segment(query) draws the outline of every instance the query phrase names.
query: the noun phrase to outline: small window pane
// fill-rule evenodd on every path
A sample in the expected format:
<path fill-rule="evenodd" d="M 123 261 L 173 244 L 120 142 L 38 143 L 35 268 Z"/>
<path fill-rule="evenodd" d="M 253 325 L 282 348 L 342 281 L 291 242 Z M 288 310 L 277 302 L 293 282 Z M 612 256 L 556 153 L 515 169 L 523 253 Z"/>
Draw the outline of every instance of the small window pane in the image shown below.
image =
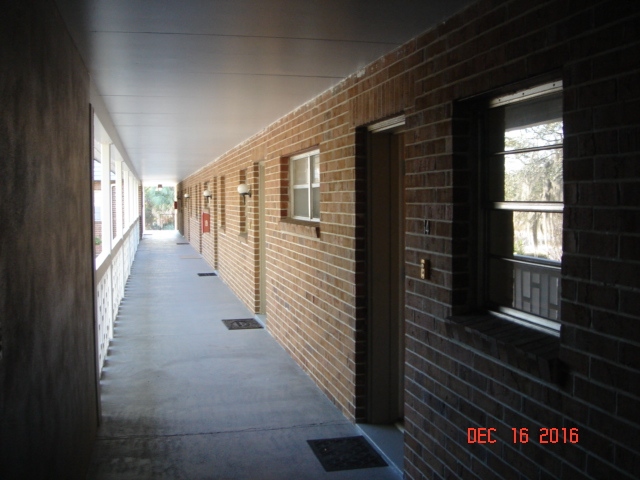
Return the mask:
<path fill-rule="evenodd" d="M 311 160 L 313 176 L 312 181 L 313 184 L 318 184 L 320 181 L 320 172 L 319 159 L 319 155 L 313 155 L 312 157 L 311 155 Z"/>
<path fill-rule="evenodd" d="M 562 125 L 562 99 L 559 93 L 546 97 L 506 106 L 504 112 L 505 144 L 505 150 L 528 148 L 560 144 L 563 136 Z"/>
<path fill-rule="evenodd" d="M 302 217 L 309 218 L 309 188 L 294 188 L 294 216 L 298 217 Z"/>
<path fill-rule="evenodd" d="M 308 172 L 308 158 L 304 158 L 293 161 L 294 173 L 294 185 L 308 185 L 309 181 Z"/>
<path fill-rule="evenodd" d="M 541 265 L 512 262 L 493 258 L 490 263 L 490 300 L 493 304 L 507 306 L 534 315 L 557 321 L 560 308 L 559 302 L 560 282 L 560 269 Z"/>
<path fill-rule="evenodd" d="M 320 188 L 315 186 L 312 190 L 312 205 L 313 211 L 311 217 L 314 218 L 319 218 L 320 216 Z"/>
<path fill-rule="evenodd" d="M 531 126 L 524 128 L 508 130 L 505 131 L 505 151 L 509 151 L 558 145 L 563 143 L 563 127 L 561 121 L 555 121 L 539 125 Z"/>
<path fill-rule="evenodd" d="M 512 257 L 527 257 L 547 260 L 557 262 L 561 262 L 562 252 L 562 213 L 534 212 L 510 211 L 491 211 L 489 238 L 491 255 L 508 258 Z"/>
<path fill-rule="evenodd" d="M 545 202 L 563 202 L 563 187 L 562 168 L 563 158 L 562 149 L 551 149 L 545 150 L 504 155 L 504 201 Z"/>
<path fill-rule="evenodd" d="M 513 228 L 514 232 L 513 243 L 513 251 L 514 255 L 532 257 L 560 262 L 562 255 L 562 213 L 534 212 L 513 212 Z"/>

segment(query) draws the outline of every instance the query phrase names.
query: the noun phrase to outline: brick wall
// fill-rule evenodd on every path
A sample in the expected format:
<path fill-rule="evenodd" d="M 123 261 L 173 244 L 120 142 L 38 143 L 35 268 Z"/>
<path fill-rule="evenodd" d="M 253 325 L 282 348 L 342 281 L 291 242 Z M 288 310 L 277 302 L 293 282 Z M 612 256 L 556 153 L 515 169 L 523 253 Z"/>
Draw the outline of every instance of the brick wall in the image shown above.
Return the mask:
<path fill-rule="evenodd" d="M 635 1 L 479 1 L 437 27 L 397 49 L 281 119 L 183 181 L 180 191 L 208 182 L 218 188 L 213 201 L 217 229 L 202 235 L 198 218 L 191 215 L 191 241 L 216 268 L 250 309 L 259 309 L 259 197 L 265 195 L 266 294 L 268 329 L 350 419 L 362 419 L 366 408 L 366 314 L 364 249 L 366 160 L 360 155 L 360 127 L 403 112 L 405 116 L 405 244 L 406 290 L 405 469 L 407 478 L 634 478 L 640 468 L 638 437 L 640 433 L 638 293 L 640 258 L 638 251 L 640 109 L 638 11 Z M 479 305 L 475 294 L 477 229 L 474 211 L 476 163 L 470 144 L 474 134 L 469 121 L 469 99 L 516 84 L 527 85 L 545 78 L 562 78 L 564 86 L 565 166 L 564 256 L 562 266 L 562 328 L 559 344 L 549 359 L 529 355 L 450 320 L 450 316 L 473 313 Z M 288 221 L 288 156 L 319 147 L 321 163 L 321 220 L 319 228 Z M 579 428 L 579 443 L 539 444 L 539 428 Z M 468 427 L 496 428 L 496 444 L 468 444 Z M 253 191 L 245 206 L 246 232 L 240 230 L 241 199 L 236 190 L 242 170 Z M 513 443 L 512 428 L 528 428 L 531 436 L 527 444 Z M 419 278 L 419 258 L 431 259 L 431 275 L 426 281 Z M 258 192 L 258 164 L 265 167 L 265 191 Z M 431 235 L 424 235 L 424 219 L 431 221 Z"/>

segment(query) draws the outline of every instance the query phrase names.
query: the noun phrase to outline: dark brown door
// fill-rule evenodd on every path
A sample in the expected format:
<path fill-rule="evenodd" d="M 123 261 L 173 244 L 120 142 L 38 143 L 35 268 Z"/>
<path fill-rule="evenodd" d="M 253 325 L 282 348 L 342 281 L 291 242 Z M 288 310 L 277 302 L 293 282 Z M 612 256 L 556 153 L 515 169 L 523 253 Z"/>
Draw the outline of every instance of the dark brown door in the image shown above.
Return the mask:
<path fill-rule="evenodd" d="M 402 420 L 404 399 L 404 201 L 403 197 L 404 187 L 403 136 L 396 131 L 369 133 L 367 173 L 368 204 L 367 215 L 368 324 L 369 365 L 368 372 L 368 422 L 373 423 L 394 423 Z"/>

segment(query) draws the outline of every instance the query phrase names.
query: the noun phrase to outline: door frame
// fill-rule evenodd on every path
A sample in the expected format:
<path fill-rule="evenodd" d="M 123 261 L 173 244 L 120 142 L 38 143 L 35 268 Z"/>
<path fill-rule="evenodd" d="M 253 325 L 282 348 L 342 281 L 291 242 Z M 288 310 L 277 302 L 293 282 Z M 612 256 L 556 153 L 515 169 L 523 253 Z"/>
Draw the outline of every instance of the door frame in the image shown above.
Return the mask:
<path fill-rule="evenodd" d="M 404 270 L 405 261 L 404 254 L 404 115 L 370 125 L 366 130 L 364 139 L 365 157 L 366 226 L 364 259 L 366 263 L 365 286 L 366 369 L 366 396 L 364 422 L 376 424 L 392 424 L 402 420 L 404 413 L 404 317 L 405 293 Z M 393 294 L 385 295 L 392 288 Z"/>
<path fill-rule="evenodd" d="M 267 297 L 266 272 L 266 212 L 265 185 L 265 161 L 258 162 L 258 219 L 259 217 L 258 230 L 259 246 L 258 250 L 259 260 L 258 258 L 259 272 L 258 276 L 259 292 L 258 296 L 259 306 L 258 314 L 264 315 L 263 319 L 266 323 L 267 308 L 266 301 Z"/>

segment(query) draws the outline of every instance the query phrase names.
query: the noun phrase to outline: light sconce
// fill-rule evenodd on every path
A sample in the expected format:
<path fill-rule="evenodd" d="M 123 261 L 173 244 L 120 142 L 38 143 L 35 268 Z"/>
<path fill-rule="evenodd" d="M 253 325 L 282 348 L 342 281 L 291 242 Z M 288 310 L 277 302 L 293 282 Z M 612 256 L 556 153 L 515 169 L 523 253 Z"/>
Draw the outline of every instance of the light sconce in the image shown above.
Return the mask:
<path fill-rule="evenodd" d="M 203 192 L 203 196 L 206 198 L 207 202 L 207 204 L 212 196 L 211 192 L 207 189 L 206 188 Z"/>
<path fill-rule="evenodd" d="M 243 184 L 238 185 L 237 190 L 239 194 L 243 197 L 243 201 L 245 205 L 246 203 L 246 198 L 247 194 L 250 198 L 252 195 L 251 191 L 248 185 L 243 183 Z"/>
<path fill-rule="evenodd" d="M 184 199 L 185 201 L 189 199 L 189 194 L 187 193 L 184 194 Z"/>

